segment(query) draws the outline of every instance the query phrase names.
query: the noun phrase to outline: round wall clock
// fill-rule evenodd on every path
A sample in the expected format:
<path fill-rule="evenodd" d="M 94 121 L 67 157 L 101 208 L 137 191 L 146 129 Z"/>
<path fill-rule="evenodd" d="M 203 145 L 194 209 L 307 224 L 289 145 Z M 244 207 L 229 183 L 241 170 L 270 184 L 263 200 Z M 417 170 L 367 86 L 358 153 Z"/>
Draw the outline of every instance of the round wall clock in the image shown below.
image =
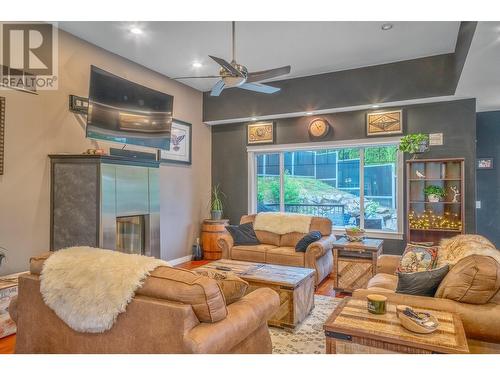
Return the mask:
<path fill-rule="evenodd" d="M 323 138 L 327 136 L 330 130 L 330 124 L 324 119 L 320 118 L 316 118 L 311 121 L 308 128 L 309 135 L 314 138 Z"/>

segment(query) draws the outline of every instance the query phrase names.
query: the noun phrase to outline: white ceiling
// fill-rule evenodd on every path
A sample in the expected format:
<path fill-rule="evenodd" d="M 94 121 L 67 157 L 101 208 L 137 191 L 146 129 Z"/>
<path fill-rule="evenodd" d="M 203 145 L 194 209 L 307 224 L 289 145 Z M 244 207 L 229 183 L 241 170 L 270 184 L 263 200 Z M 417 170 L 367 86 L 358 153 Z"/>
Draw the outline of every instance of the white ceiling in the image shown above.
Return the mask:
<path fill-rule="evenodd" d="M 433 55 L 454 52 L 460 22 L 393 22 L 394 28 L 388 31 L 381 31 L 381 22 L 236 22 L 236 60 L 252 71 L 263 70 L 290 64 L 293 68 L 287 78 L 303 76 L 399 61 Z M 101 47 L 170 77 L 190 75 L 212 75 L 218 73 L 218 65 L 208 58 L 208 54 L 231 60 L 231 22 L 58 22 L 60 28 Z M 181 81 L 199 90 L 208 91 L 217 80 L 211 79 L 192 79 Z M 144 31 L 141 35 L 134 35 L 129 30 L 133 24 Z M 191 66 L 194 61 L 202 63 L 202 67 L 196 69 Z"/>
<path fill-rule="evenodd" d="M 477 111 L 500 110 L 500 22 L 479 22 L 475 32 L 474 36 L 456 92 L 456 96 L 461 97 L 475 97 L 477 100 Z"/>

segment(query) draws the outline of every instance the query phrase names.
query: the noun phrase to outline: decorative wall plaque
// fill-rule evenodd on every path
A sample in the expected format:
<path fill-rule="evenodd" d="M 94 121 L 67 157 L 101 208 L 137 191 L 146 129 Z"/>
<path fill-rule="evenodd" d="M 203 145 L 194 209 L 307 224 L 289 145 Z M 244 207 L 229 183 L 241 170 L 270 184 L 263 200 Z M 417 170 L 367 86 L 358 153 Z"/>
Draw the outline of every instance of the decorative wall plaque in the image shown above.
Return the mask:
<path fill-rule="evenodd" d="M 367 113 L 367 136 L 382 136 L 399 134 L 403 134 L 403 127 L 402 110 L 395 111 L 381 112 Z"/>
<path fill-rule="evenodd" d="M 0 175 L 3 175 L 4 169 L 4 149 L 5 129 L 5 99 L 4 97 L 0 97 Z"/>
<path fill-rule="evenodd" d="M 248 124 L 247 129 L 247 145 L 264 144 L 270 144 L 274 143 L 275 137 L 274 131 L 275 127 L 273 122 L 261 122 L 257 123 Z"/>

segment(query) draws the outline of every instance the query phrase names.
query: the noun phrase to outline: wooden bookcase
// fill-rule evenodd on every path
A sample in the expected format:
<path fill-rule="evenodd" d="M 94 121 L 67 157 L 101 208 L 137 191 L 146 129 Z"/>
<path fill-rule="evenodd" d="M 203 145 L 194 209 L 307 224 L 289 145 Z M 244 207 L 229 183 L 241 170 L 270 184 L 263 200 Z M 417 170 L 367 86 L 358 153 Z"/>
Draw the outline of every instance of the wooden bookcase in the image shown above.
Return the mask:
<path fill-rule="evenodd" d="M 420 159 L 407 161 L 407 171 L 406 175 L 407 183 L 406 189 L 407 208 L 406 212 L 407 218 L 407 226 L 408 242 L 432 242 L 436 244 L 443 238 L 448 238 L 465 232 L 464 201 L 464 158 L 450 158 L 448 159 Z M 442 187 L 447 195 L 438 202 L 429 202 L 424 194 L 424 188 L 431 185 Z M 454 201 L 455 194 L 452 189 L 457 189 L 460 194 Z"/>

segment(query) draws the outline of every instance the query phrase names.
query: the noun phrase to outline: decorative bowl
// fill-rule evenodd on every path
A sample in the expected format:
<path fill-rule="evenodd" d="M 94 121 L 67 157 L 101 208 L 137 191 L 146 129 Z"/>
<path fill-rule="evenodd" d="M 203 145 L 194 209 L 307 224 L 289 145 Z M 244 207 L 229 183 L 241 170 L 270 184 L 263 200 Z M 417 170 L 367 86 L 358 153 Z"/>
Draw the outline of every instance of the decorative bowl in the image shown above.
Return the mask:
<path fill-rule="evenodd" d="M 362 229 L 356 227 L 353 227 L 349 228 L 345 228 L 346 236 L 348 241 L 355 242 L 362 241 L 365 237 L 365 231 Z"/>
<path fill-rule="evenodd" d="M 410 331 L 415 333 L 426 334 L 434 332 L 438 328 L 439 324 L 436 318 L 430 314 L 426 312 L 418 311 L 413 310 L 411 307 L 404 305 L 396 305 L 396 314 L 399 319 L 402 326 Z M 409 309 L 414 316 L 409 316 L 404 313 Z"/>

